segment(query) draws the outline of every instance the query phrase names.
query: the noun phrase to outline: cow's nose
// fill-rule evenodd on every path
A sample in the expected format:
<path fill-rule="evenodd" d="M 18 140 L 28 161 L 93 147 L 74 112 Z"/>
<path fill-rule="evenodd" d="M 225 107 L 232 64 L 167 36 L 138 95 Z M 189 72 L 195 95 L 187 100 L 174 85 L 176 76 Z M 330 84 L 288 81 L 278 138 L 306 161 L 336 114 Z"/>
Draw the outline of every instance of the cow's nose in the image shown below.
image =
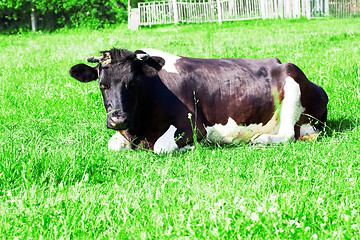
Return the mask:
<path fill-rule="evenodd" d="M 128 122 L 127 118 L 125 117 L 113 116 L 109 118 L 109 124 L 110 128 L 117 130 L 122 130 L 127 128 Z"/>

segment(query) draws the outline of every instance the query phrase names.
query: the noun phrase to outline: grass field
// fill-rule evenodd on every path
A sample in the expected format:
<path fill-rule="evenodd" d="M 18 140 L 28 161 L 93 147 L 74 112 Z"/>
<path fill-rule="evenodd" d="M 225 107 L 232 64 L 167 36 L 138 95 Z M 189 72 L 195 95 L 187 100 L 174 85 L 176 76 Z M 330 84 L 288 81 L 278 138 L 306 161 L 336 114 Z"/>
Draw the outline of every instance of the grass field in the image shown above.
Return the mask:
<path fill-rule="evenodd" d="M 94 31 L 86 29 L 64 30 L 53 33 L 34 33 L 7 36 L 0 35 L 0 238 L 11 239 L 113 238 L 146 239 L 259 239 L 360 239 L 360 122 L 360 19 L 320 19 L 316 20 L 286 20 L 248 21 L 232 23 L 153 27 L 131 32 L 124 27 Z M 258 148 L 247 144 L 222 147 L 200 144 L 192 151 L 157 155 L 146 151 L 130 151 L 112 152 L 107 150 L 107 141 L 115 132 L 106 129 L 106 116 L 97 83 L 82 84 L 71 78 L 67 72 L 72 65 L 85 62 L 86 57 L 114 47 L 134 50 L 141 48 L 154 48 L 184 56 L 213 58 L 236 57 L 256 58 L 277 57 L 283 62 L 292 62 L 299 66 L 311 80 L 321 85 L 329 95 L 329 121 L 325 132 L 317 142 L 289 142 L 283 145 Z"/>

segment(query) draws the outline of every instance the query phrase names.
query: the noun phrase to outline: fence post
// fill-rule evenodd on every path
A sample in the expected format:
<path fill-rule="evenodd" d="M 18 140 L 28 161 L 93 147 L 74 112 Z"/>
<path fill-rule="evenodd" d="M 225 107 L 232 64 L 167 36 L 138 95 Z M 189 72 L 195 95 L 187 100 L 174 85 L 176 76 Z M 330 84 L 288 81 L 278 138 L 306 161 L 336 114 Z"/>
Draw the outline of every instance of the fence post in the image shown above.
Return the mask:
<path fill-rule="evenodd" d="M 310 0 L 306 0 L 306 16 L 309 21 L 311 18 L 311 7 Z"/>
<path fill-rule="evenodd" d="M 179 22 L 178 15 L 177 0 L 172 0 L 173 4 L 174 19 L 174 23 L 177 24 L 179 24 L 177 23 Z"/>
<path fill-rule="evenodd" d="M 278 10 L 280 18 L 283 19 L 284 17 L 284 4 L 283 0 L 281 0 L 277 3 L 280 4 L 278 6 Z"/>
<path fill-rule="evenodd" d="M 327 16 L 329 16 L 329 2 L 330 1 L 326 0 L 324 2 L 325 7 L 324 5 L 325 11 L 324 15 Z"/>
<path fill-rule="evenodd" d="M 293 2 L 289 1 L 285 1 L 285 18 L 292 18 L 292 12 L 291 3 Z"/>
<path fill-rule="evenodd" d="M 131 9 L 130 14 L 128 18 L 128 28 L 131 30 L 138 30 L 140 23 L 140 9 Z"/>
<path fill-rule="evenodd" d="M 37 22 L 36 17 L 35 10 L 33 7 L 31 10 L 31 21 L 32 31 L 37 31 Z"/>
<path fill-rule="evenodd" d="M 292 5 L 293 11 L 293 18 L 299 18 L 300 16 L 300 0 L 294 0 L 293 3 L 293 7 Z"/>
<path fill-rule="evenodd" d="M 217 4 L 218 16 L 218 22 L 220 26 L 222 23 L 222 10 L 220 0 L 216 0 Z"/>
<path fill-rule="evenodd" d="M 260 0 L 260 9 L 263 21 L 264 20 L 266 19 L 266 13 L 265 4 L 264 0 Z"/>

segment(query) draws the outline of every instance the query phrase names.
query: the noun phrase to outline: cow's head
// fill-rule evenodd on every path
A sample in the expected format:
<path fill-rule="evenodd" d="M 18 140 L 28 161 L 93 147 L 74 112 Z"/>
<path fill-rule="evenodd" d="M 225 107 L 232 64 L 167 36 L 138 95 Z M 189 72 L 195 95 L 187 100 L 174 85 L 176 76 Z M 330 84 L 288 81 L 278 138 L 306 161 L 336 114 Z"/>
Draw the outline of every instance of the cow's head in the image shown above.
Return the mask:
<path fill-rule="evenodd" d="M 84 82 L 88 82 L 99 79 L 99 85 L 102 93 L 104 105 L 107 113 L 107 127 L 116 130 L 122 130 L 134 127 L 134 122 L 133 115 L 136 109 L 137 103 L 139 99 L 139 93 L 140 87 L 139 82 L 147 77 L 156 75 L 165 63 L 164 59 L 160 57 L 151 57 L 143 51 L 139 50 L 135 52 L 131 52 L 123 49 L 111 49 L 113 50 L 101 52 L 101 57 L 90 57 L 86 60 L 98 64 L 95 68 L 84 64 L 80 64 L 73 66 L 70 70 L 70 75 L 79 81 Z"/>

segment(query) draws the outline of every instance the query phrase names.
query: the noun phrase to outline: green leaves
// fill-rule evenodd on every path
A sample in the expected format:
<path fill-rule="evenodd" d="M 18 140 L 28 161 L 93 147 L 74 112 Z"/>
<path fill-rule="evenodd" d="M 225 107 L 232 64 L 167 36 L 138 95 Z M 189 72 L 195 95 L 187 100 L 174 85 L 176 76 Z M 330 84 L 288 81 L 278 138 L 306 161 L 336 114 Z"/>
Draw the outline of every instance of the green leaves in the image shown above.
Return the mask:
<path fill-rule="evenodd" d="M 4 31 L 10 33 L 18 32 L 20 28 L 22 28 L 30 30 L 30 17 L 31 9 L 35 9 L 39 30 L 51 30 L 65 26 L 69 27 L 88 26 L 97 29 L 109 24 L 118 24 L 127 20 L 127 0 L 113 0 L 109 1 L 105 0 L 82 0 L 78 1 L 74 0 L 69 1 L 65 0 L 55 1 L 57 0 L 42 0 L 32 1 L 10 0 L 8 1 L 2 0 L 0 2 L 0 16 L 2 16 L 6 19 L 4 24 L 0 24 L 0 31 Z"/>

